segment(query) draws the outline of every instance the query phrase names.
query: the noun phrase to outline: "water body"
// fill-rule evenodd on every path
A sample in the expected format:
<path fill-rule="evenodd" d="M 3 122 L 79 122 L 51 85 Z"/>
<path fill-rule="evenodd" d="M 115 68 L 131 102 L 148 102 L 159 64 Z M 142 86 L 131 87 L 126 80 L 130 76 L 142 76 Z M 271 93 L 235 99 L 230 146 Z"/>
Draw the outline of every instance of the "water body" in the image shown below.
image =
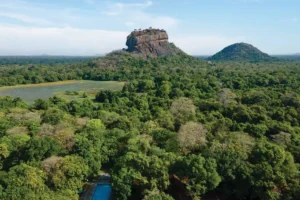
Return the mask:
<path fill-rule="evenodd" d="M 39 98 L 47 100 L 50 97 L 60 92 L 64 92 L 68 90 L 71 91 L 79 91 L 94 92 L 98 92 L 101 90 L 121 90 L 124 84 L 123 82 L 111 81 L 61 81 L 61 82 L 34 84 L 23 85 L 4 87 L 0 87 L 0 96 L 5 96 L 18 97 L 22 98 L 25 102 L 32 103 Z"/>
<path fill-rule="evenodd" d="M 112 189 L 110 185 L 108 184 L 98 184 L 95 189 L 94 194 L 92 200 L 110 200 L 111 196 Z"/>

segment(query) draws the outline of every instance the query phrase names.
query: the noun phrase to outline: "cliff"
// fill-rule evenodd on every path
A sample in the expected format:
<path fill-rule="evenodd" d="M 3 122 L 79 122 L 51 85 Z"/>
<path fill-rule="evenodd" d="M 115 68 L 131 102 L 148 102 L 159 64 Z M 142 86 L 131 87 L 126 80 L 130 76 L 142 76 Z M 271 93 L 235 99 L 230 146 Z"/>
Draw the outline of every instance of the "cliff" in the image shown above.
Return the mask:
<path fill-rule="evenodd" d="M 142 54 L 152 56 L 164 56 L 181 54 L 185 53 L 178 48 L 172 43 L 169 43 L 168 39 L 169 39 L 167 32 L 165 30 L 155 29 L 146 29 L 144 30 L 136 30 L 132 32 L 131 33 L 127 38 L 126 45 L 129 47 L 126 51 L 134 53 Z"/>

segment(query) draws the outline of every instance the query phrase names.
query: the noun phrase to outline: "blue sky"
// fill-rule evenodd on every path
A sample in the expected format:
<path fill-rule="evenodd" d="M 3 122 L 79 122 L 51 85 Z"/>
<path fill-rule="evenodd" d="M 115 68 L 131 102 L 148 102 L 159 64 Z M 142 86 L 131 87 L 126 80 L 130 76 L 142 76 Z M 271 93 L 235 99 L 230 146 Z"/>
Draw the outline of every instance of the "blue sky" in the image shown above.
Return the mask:
<path fill-rule="evenodd" d="M 153 27 L 167 30 L 170 40 L 189 54 L 198 55 L 210 55 L 235 42 L 245 42 L 250 43 L 269 54 L 291 54 L 300 52 L 300 0 L 295 0 L 0 0 L 0 55 L 37 55 L 41 54 L 58 55 L 87 55 L 104 54 L 116 49 L 125 48 L 126 37 L 133 29 Z"/>

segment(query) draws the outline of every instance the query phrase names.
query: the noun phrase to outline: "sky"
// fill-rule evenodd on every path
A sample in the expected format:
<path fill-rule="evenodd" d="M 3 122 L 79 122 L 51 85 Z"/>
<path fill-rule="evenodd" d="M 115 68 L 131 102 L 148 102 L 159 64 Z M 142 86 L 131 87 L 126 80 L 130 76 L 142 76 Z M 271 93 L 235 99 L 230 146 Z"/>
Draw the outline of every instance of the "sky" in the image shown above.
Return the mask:
<path fill-rule="evenodd" d="M 125 48 L 126 38 L 132 30 L 150 27 L 164 29 L 168 32 L 170 42 L 174 42 L 179 48 L 192 55 L 211 55 L 231 44 L 238 42 L 244 42 L 252 44 L 261 50 L 272 55 L 277 54 L 289 54 L 300 53 L 300 0 L 0 0 L 0 55 L 96 55 L 109 53 L 113 50 Z"/>

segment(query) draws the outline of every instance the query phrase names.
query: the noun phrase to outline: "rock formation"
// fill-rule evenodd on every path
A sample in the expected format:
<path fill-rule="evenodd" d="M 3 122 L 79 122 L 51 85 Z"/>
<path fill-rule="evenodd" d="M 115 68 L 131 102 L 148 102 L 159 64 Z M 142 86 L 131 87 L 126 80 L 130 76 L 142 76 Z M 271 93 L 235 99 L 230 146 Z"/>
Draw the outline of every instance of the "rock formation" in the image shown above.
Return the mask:
<path fill-rule="evenodd" d="M 168 38 L 169 40 L 168 35 L 166 31 L 165 30 L 155 29 L 149 28 L 151 29 L 140 30 L 136 30 L 132 32 L 131 33 L 127 38 L 126 44 L 129 48 L 125 51 L 141 54 L 153 56 L 162 56 L 175 55 L 179 54 L 183 52 L 172 43 L 169 43 Z"/>

